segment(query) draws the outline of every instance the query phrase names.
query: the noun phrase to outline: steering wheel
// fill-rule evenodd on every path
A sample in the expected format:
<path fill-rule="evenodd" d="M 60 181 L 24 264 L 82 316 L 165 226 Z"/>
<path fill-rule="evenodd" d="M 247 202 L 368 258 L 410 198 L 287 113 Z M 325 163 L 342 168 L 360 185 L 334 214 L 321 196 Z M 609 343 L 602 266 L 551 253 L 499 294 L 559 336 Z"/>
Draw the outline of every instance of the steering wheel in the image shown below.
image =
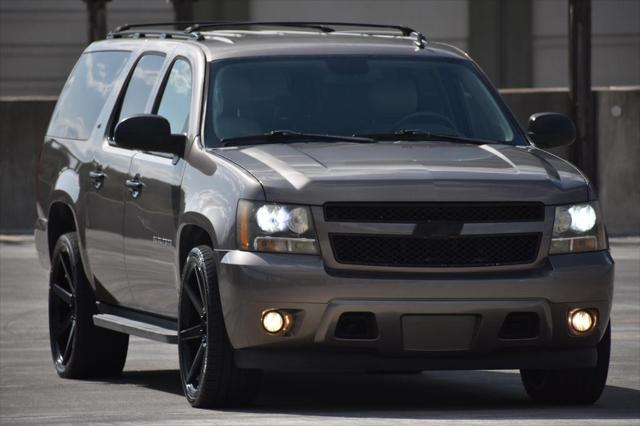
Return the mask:
<path fill-rule="evenodd" d="M 409 128 L 411 123 L 431 123 L 436 124 L 451 130 L 457 133 L 457 128 L 446 116 L 436 113 L 424 111 L 417 111 L 406 116 L 397 121 L 393 126 L 394 131 L 397 131 Z"/>

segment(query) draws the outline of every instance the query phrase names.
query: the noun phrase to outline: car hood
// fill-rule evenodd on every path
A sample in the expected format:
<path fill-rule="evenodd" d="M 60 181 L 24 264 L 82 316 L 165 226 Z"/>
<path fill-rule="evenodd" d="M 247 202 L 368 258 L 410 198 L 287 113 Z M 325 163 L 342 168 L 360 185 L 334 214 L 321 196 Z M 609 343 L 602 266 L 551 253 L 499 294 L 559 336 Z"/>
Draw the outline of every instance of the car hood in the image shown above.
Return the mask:
<path fill-rule="evenodd" d="M 547 204 L 559 204 L 585 201 L 589 198 L 588 186 L 582 174 L 571 164 L 551 154 L 533 147 L 521 147 L 494 144 L 478 145 L 444 142 L 383 142 L 379 143 L 316 143 L 270 144 L 217 149 L 216 153 L 241 166 L 258 179 L 264 188 L 267 199 L 271 201 L 318 205 L 331 201 L 538 201 Z"/>

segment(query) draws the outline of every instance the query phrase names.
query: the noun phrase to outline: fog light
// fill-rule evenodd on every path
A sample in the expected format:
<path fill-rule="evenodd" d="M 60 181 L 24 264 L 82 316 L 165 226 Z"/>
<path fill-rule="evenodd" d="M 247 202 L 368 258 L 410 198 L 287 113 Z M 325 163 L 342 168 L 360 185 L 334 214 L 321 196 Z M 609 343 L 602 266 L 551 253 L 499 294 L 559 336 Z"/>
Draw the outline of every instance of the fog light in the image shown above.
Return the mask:
<path fill-rule="evenodd" d="M 290 330 L 293 323 L 293 319 L 291 314 L 287 312 L 275 310 L 271 309 L 263 312 L 261 321 L 263 327 L 268 333 L 273 334 L 285 334 Z"/>
<path fill-rule="evenodd" d="M 597 323 L 597 310 L 593 309 L 574 309 L 569 312 L 568 317 L 569 326 L 570 330 L 573 334 L 579 335 L 588 333 L 594 329 Z"/>

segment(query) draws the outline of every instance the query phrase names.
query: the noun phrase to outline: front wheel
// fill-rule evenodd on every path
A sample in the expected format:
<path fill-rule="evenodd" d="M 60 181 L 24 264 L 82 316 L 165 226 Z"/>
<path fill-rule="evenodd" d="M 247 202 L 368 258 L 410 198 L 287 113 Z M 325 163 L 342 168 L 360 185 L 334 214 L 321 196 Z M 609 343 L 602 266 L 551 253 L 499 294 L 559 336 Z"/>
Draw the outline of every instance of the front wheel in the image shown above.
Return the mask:
<path fill-rule="evenodd" d="M 235 366 L 233 351 L 226 332 L 218 288 L 216 268 L 213 250 L 207 246 L 199 246 L 191 250 L 186 260 L 182 276 L 179 306 L 178 337 L 178 348 L 181 380 L 185 396 L 192 406 L 201 408 L 212 407 L 225 407 L 245 404 L 251 401 L 257 392 L 261 375 L 259 371 L 240 369 Z"/>
<path fill-rule="evenodd" d="M 611 327 L 610 322 L 603 337 L 597 346 L 597 352 L 598 358 L 596 366 L 592 368 L 562 369 L 556 370 L 521 370 L 521 377 L 526 390 L 530 397 L 536 402 L 548 404 L 591 404 L 598 400 L 605 388 L 609 365 L 611 340 Z"/>

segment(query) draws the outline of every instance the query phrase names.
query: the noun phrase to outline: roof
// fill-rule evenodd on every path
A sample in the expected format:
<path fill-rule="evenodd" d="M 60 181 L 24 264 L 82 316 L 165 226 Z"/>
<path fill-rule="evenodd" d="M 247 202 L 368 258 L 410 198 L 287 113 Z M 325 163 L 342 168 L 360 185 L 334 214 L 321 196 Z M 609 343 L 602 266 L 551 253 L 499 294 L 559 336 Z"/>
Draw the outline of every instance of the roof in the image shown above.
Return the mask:
<path fill-rule="evenodd" d="M 414 37 L 390 34 L 374 34 L 358 32 L 339 32 L 325 33 L 309 30 L 304 31 L 286 30 L 247 30 L 225 31 L 218 30 L 201 33 L 204 38 L 201 42 L 206 48 L 207 54 L 209 60 L 239 57 L 287 55 L 329 55 L 333 54 L 416 55 L 449 57 L 461 59 L 468 59 L 467 55 L 455 47 L 439 43 L 425 42 L 423 48 L 417 48 Z"/>
<path fill-rule="evenodd" d="M 467 54 L 455 47 L 444 44 L 431 42 L 421 33 L 408 27 L 392 25 L 348 23 L 304 22 L 183 22 L 179 23 L 166 23 L 127 25 L 119 27 L 109 34 L 110 39 L 127 39 L 146 38 L 167 39 L 188 43 L 197 42 L 203 46 L 209 60 L 243 57 L 261 56 L 355 54 L 370 55 L 407 55 L 436 56 L 463 59 L 468 59 Z M 181 30 L 167 29 L 177 27 L 185 28 Z"/>

